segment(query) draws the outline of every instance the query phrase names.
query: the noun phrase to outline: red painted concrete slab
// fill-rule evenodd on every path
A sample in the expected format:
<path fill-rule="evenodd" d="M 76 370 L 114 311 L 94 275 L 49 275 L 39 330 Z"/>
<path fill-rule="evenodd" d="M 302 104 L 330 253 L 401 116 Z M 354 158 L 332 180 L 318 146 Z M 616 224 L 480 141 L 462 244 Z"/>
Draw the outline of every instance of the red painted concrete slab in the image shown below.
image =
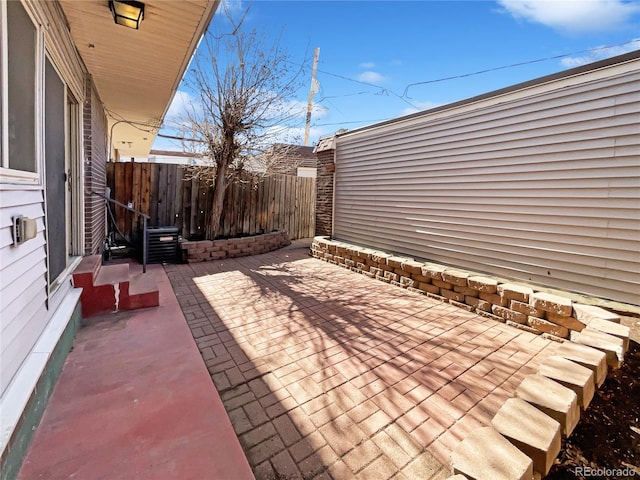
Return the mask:
<path fill-rule="evenodd" d="M 118 264 L 116 265 L 105 265 L 101 267 L 95 278 L 94 283 L 95 286 L 108 285 L 112 285 L 129 281 L 129 264 Z"/>
<path fill-rule="evenodd" d="M 160 306 L 143 310 L 123 312 L 93 319 L 91 326 L 81 329 L 75 342 L 18 477 L 23 480 L 42 479 L 180 479 L 250 479 L 254 478 L 220 398 L 205 367 L 162 267 L 155 265 L 148 267 L 149 275 L 156 277 L 160 292 Z"/>

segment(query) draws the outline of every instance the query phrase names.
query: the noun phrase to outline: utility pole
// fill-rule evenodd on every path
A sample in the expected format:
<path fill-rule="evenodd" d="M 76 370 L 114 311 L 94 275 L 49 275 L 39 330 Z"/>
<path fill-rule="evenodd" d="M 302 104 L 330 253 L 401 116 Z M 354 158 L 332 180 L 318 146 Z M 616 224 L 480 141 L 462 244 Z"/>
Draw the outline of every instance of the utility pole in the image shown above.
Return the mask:
<path fill-rule="evenodd" d="M 313 105 L 313 95 L 319 91 L 318 84 L 316 79 L 316 75 L 320 49 L 317 46 L 314 51 L 314 58 L 312 70 L 310 91 L 309 93 L 307 109 L 305 131 L 304 142 L 304 146 L 308 146 L 309 141 L 310 127 L 311 117 Z"/>

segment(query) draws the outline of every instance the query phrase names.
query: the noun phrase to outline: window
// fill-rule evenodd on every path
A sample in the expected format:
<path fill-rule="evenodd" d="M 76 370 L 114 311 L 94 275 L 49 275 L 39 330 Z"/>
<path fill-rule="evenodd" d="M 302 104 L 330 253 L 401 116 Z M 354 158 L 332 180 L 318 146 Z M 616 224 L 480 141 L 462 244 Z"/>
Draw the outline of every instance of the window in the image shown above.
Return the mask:
<path fill-rule="evenodd" d="M 2 2 L 5 9 L 2 13 L 3 33 L 2 43 L 6 45 L 2 52 L 2 147 L 2 160 L 3 174 L 18 178 L 37 178 L 37 147 L 38 127 L 36 107 L 38 103 L 38 80 L 39 70 L 38 65 L 40 46 L 38 30 L 20 1 Z M 9 168 L 10 174 L 3 170 Z"/>

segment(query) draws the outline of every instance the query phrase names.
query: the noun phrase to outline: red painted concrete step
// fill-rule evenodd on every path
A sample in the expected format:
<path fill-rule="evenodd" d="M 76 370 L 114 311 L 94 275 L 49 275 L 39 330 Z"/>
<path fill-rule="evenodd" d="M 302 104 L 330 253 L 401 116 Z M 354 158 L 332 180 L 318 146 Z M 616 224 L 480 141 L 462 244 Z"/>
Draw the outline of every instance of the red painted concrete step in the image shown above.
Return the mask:
<path fill-rule="evenodd" d="M 143 274 L 131 277 L 128 264 L 102 265 L 102 257 L 98 255 L 84 257 L 73 274 L 74 286 L 84 288 L 81 295 L 82 313 L 84 318 L 116 311 L 150 307 L 159 305 L 159 293 L 155 280 L 151 277 Z"/>
<path fill-rule="evenodd" d="M 129 264 L 120 264 L 116 265 L 102 265 L 94 279 L 94 286 L 113 285 L 129 282 Z"/>
<path fill-rule="evenodd" d="M 159 305 L 159 291 L 155 279 L 149 275 L 143 274 L 130 277 L 129 288 L 129 295 L 122 308 L 128 310 L 140 308 L 145 308 L 149 306 L 155 306 Z"/>
<path fill-rule="evenodd" d="M 75 287 L 84 287 L 93 285 L 94 279 L 100 269 L 102 261 L 102 257 L 98 255 L 84 257 L 74 271 L 73 276 L 73 282 Z"/>

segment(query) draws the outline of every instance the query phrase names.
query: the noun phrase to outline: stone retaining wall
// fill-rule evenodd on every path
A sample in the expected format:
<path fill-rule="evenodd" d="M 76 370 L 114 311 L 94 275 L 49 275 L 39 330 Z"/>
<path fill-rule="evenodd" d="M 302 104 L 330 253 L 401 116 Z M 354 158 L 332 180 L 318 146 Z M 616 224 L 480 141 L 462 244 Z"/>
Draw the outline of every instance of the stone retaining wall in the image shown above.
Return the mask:
<path fill-rule="evenodd" d="M 594 318 L 618 322 L 620 317 L 601 308 L 572 302 L 569 298 L 536 290 L 534 286 L 517 283 L 503 282 L 494 278 L 433 263 L 418 262 L 411 258 L 401 257 L 380 251 L 361 247 L 319 236 L 314 238 L 311 248 L 312 256 L 344 267 L 368 276 L 457 306 L 503 323 L 557 340 L 570 338 L 571 332 L 581 332 Z"/>
<path fill-rule="evenodd" d="M 282 230 L 261 235 L 211 241 L 212 240 L 190 241 L 181 242 L 180 246 L 183 261 L 189 263 L 218 260 L 226 258 L 232 258 L 265 253 L 270 252 L 291 244 L 287 230 Z"/>

